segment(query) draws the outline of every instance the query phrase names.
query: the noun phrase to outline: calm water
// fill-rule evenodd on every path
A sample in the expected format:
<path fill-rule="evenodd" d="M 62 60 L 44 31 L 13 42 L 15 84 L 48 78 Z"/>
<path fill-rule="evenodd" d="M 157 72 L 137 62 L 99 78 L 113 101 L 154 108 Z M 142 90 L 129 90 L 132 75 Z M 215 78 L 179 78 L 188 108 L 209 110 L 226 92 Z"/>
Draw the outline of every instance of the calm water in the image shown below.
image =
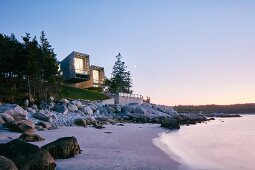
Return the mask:
<path fill-rule="evenodd" d="M 164 146 L 159 147 L 163 150 L 170 155 L 170 157 L 185 165 L 179 168 L 182 169 L 217 169 L 240 170 L 255 170 L 255 115 L 246 115 L 240 118 L 225 118 L 217 119 L 206 124 L 201 124 L 189 126 L 182 126 L 180 130 L 167 133 L 161 135 L 159 139 Z"/>

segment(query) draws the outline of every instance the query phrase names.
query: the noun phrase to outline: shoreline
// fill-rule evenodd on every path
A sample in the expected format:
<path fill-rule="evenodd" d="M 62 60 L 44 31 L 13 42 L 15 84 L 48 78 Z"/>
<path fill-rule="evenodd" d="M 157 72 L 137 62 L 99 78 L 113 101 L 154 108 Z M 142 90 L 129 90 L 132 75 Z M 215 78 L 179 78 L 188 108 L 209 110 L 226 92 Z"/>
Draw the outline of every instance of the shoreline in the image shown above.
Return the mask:
<path fill-rule="evenodd" d="M 46 141 L 36 142 L 31 143 L 40 146 L 53 141 L 61 137 L 73 136 L 77 138 L 79 144 L 82 150 L 81 154 L 77 155 L 73 158 L 67 159 L 60 159 L 56 160 L 57 166 L 57 170 L 65 170 L 70 169 L 74 170 L 87 169 L 163 169 L 180 169 L 181 164 L 170 157 L 157 146 L 154 142 L 165 130 L 157 124 L 130 124 L 126 123 L 125 126 L 109 125 L 105 125 L 106 128 L 101 130 L 93 128 L 73 127 L 62 127 L 58 129 L 43 131 L 38 131 L 35 133 L 46 139 L 44 140 Z M 5 131 L 1 131 L 0 143 L 5 143 L 14 139 L 19 137 L 21 133 Z"/>

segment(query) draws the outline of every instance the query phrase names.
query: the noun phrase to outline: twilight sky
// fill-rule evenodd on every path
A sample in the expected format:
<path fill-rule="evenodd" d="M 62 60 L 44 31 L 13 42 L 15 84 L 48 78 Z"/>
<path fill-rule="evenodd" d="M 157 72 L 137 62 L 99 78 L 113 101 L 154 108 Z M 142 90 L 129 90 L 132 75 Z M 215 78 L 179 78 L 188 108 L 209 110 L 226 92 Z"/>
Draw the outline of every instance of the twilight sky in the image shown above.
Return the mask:
<path fill-rule="evenodd" d="M 151 97 L 152 102 L 162 104 L 172 105 L 185 104 L 225 104 L 255 102 L 255 6 L 255 0 L 95 0 L 50 0 L 46 1 L 22 0 L 0 0 L 0 32 L 9 35 L 13 32 L 19 40 L 26 32 L 39 36 L 40 32 L 44 30 L 49 41 L 54 48 L 57 57 L 60 61 L 70 53 L 76 51 L 89 54 L 91 64 L 105 67 L 106 75 L 110 76 L 116 55 L 120 52 L 133 77 L 134 92 Z"/>

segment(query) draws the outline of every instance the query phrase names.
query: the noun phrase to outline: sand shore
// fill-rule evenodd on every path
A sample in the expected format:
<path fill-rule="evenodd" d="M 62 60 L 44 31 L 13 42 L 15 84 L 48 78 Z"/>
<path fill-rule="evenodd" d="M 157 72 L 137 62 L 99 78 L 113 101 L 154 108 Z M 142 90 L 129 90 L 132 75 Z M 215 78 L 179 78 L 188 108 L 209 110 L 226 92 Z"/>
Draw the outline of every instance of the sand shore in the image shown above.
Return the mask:
<path fill-rule="evenodd" d="M 153 144 L 153 139 L 158 137 L 158 134 L 165 131 L 158 126 L 160 125 L 150 124 L 125 124 L 125 126 L 109 125 L 105 125 L 106 128 L 101 130 L 93 128 L 73 127 L 62 127 L 58 129 L 45 131 L 38 131 L 37 134 L 46 139 L 45 141 L 32 143 L 41 146 L 42 146 L 61 137 L 72 136 L 76 137 L 82 150 L 82 153 L 70 159 L 61 160 L 57 160 L 57 169 L 61 170 L 65 170 L 104 169 L 168 169 L 178 169 L 180 164 L 173 160 L 166 154 Z M 20 133 L 5 131 L 1 131 L 0 136 L 0 143 L 5 143 L 20 136 Z"/>

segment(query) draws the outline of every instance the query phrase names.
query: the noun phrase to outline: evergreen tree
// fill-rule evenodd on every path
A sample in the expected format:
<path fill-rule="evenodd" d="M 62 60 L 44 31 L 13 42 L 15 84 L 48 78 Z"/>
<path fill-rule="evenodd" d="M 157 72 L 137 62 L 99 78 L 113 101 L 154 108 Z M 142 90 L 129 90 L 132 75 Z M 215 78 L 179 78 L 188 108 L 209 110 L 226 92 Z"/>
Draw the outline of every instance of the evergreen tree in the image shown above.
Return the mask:
<path fill-rule="evenodd" d="M 125 62 L 121 61 L 122 57 L 119 52 L 119 54 L 116 56 L 117 60 L 113 67 L 112 75 L 111 79 L 106 80 L 106 87 L 108 87 L 108 91 L 112 93 L 124 92 L 125 93 L 132 93 L 131 89 L 130 89 L 132 86 L 132 82 L 131 75 L 130 71 L 126 71 L 126 69 Z"/>

